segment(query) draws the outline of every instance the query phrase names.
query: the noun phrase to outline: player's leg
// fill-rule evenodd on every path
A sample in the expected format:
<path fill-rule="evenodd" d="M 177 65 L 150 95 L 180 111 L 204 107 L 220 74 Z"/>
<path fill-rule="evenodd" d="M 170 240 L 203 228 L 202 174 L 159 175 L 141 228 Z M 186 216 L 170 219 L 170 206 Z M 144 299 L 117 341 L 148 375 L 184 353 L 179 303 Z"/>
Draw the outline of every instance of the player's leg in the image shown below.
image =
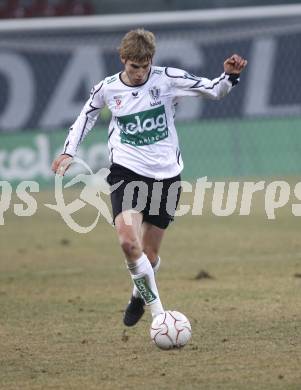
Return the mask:
<path fill-rule="evenodd" d="M 127 261 L 127 265 L 132 277 L 132 279 L 145 303 L 145 304 L 149 306 L 153 317 L 163 312 L 164 310 L 161 303 L 155 280 L 153 269 L 149 260 L 145 253 L 143 252 L 141 236 L 142 215 L 139 213 L 134 213 L 131 211 L 124 211 L 115 217 L 115 225 L 121 247 L 125 255 Z M 132 218 L 132 223 L 128 224 L 129 218 Z M 124 321 L 126 325 L 130 326 L 135 324 L 130 324 Z"/>
<path fill-rule="evenodd" d="M 142 253 L 142 221 L 143 217 L 141 213 L 134 212 L 131 210 L 125 211 L 116 216 L 115 221 L 116 232 L 117 232 L 119 242 L 125 256 L 128 264 L 134 263 L 141 257 Z M 127 223 L 130 221 L 132 223 Z"/>
<path fill-rule="evenodd" d="M 157 271 L 160 265 L 160 258 L 158 255 L 160 247 L 164 234 L 165 230 L 173 219 L 174 211 L 176 208 L 179 201 L 181 191 L 180 186 L 180 176 L 164 181 L 159 213 L 156 215 L 149 214 L 150 208 L 145 208 L 143 218 L 142 243 L 143 251 L 146 253 L 153 266 L 154 273 Z M 130 301 L 125 311 L 124 320 L 125 325 L 130 326 L 135 325 L 141 318 L 144 312 L 144 303 L 140 296 L 138 289 L 134 287 Z M 171 204 L 174 206 L 174 210 L 167 209 L 168 196 L 171 196 Z M 173 185 L 172 191 L 169 190 L 172 183 Z"/>
<path fill-rule="evenodd" d="M 164 234 L 164 230 L 157 227 L 148 223 L 144 222 L 142 225 L 142 236 L 141 241 L 143 250 L 149 259 L 155 274 L 158 270 L 160 266 L 159 248 Z M 144 309 L 145 303 L 140 294 L 135 284 L 134 286 L 131 297 L 124 314 L 124 321 L 125 325 L 129 326 L 133 326 L 140 320 L 144 313 Z"/>
<path fill-rule="evenodd" d="M 143 249 L 146 254 L 148 257 L 154 268 L 158 262 L 160 246 L 164 235 L 165 230 L 147 222 L 143 222 L 142 229 L 142 243 Z"/>
<path fill-rule="evenodd" d="M 144 253 L 145 253 L 150 261 L 152 266 L 155 274 L 157 272 L 160 266 L 161 260 L 159 255 L 159 251 L 165 230 L 158 227 L 147 222 L 143 222 L 142 227 L 142 245 Z M 140 294 L 136 286 L 134 285 L 132 296 L 136 297 L 140 297 Z"/>

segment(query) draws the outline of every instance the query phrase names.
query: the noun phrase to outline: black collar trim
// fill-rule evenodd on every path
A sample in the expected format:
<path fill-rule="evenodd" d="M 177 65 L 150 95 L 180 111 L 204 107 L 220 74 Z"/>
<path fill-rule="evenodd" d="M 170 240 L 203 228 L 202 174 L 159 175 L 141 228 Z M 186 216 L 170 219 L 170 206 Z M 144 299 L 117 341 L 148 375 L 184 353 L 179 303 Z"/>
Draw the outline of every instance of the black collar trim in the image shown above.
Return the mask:
<path fill-rule="evenodd" d="M 134 85 L 130 85 L 126 83 L 122 80 L 121 73 L 122 75 L 123 71 L 119 73 L 119 78 L 122 83 L 128 87 L 134 88 L 143 86 L 144 85 L 148 82 L 150 75 L 152 71 L 152 66 L 149 72 L 146 80 L 142 84 Z"/>

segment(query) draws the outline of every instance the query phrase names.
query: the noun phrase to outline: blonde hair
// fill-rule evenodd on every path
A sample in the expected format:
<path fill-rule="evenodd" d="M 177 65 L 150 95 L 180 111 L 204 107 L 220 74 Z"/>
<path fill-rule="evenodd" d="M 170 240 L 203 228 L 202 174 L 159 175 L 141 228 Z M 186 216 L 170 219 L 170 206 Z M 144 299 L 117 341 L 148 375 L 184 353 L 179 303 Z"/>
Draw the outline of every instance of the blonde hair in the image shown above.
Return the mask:
<path fill-rule="evenodd" d="M 139 28 L 141 29 L 132 30 L 125 34 L 121 41 L 120 47 L 118 48 L 120 56 L 125 60 L 128 60 L 140 62 L 147 61 L 152 59 L 155 53 L 156 44 L 155 40 L 155 36 L 152 32 Z"/>

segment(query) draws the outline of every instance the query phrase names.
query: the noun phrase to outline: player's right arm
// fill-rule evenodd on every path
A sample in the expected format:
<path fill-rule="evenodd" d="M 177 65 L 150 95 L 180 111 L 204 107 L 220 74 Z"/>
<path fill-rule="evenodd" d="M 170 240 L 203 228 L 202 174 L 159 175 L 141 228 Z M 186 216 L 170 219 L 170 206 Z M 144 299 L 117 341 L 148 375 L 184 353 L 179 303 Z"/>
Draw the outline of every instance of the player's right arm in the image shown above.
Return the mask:
<path fill-rule="evenodd" d="M 100 111 L 105 105 L 103 91 L 103 82 L 101 82 L 94 87 L 93 87 L 91 91 L 90 96 L 76 120 L 70 128 L 69 133 L 64 144 L 63 153 L 53 160 L 52 167 L 53 172 L 63 175 L 69 167 L 72 161 L 72 157 L 74 157 L 80 144 L 88 133 L 93 127 L 99 115 Z"/>

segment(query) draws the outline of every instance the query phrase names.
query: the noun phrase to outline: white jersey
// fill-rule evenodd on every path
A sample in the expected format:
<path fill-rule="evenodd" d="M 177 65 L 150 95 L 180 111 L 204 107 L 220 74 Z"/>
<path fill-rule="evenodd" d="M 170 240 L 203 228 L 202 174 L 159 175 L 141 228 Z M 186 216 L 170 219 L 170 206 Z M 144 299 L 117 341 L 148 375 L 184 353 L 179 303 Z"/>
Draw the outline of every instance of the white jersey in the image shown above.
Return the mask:
<path fill-rule="evenodd" d="M 190 96 L 202 96 L 214 99 L 219 99 L 228 94 L 238 80 L 238 76 L 223 74 L 217 78 L 210 80 L 206 78 L 193 76 L 184 70 L 152 66 L 147 80 L 141 86 L 128 86 L 121 80 L 121 73 L 106 78 L 94 87 L 91 92 L 90 97 L 74 124 L 72 125 L 64 146 L 64 153 L 74 156 L 81 142 L 94 125 L 101 109 L 107 105 L 112 114 L 108 132 L 108 142 L 110 161 L 123 166 L 141 175 L 157 179 L 171 178 L 179 174 L 183 168 L 183 163 L 179 147 L 178 138 L 174 122 L 176 104 L 179 97 Z"/>

